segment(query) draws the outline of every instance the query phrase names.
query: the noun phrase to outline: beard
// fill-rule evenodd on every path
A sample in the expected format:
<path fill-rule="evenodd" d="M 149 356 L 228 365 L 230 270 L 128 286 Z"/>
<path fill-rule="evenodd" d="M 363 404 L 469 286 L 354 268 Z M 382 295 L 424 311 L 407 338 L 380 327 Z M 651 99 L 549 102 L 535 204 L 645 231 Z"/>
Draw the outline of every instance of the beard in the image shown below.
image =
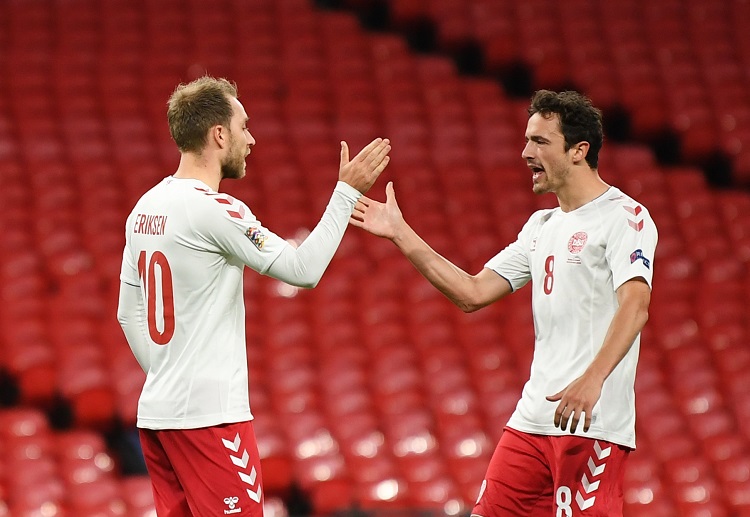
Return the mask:
<path fill-rule="evenodd" d="M 560 187 L 564 186 L 570 173 L 570 168 L 557 166 L 552 164 L 546 167 L 540 182 L 533 183 L 532 190 L 535 194 L 544 194 L 552 192 L 557 192 Z"/>
<path fill-rule="evenodd" d="M 241 148 L 234 146 L 234 141 L 230 144 L 234 151 L 221 163 L 221 171 L 222 179 L 241 179 L 245 174 L 245 156 Z"/>

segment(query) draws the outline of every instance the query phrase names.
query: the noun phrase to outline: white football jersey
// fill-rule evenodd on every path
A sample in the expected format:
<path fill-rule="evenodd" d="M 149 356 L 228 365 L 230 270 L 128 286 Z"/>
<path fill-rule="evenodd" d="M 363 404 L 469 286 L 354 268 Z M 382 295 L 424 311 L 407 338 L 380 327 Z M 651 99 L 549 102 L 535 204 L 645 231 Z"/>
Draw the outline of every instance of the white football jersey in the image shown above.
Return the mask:
<path fill-rule="evenodd" d="M 266 273 L 278 257 L 291 251 L 289 243 L 261 225 L 246 205 L 230 196 L 212 190 L 199 180 L 167 177 L 144 195 L 136 204 L 126 223 L 126 242 L 120 279 L 124 283 L 140 287 L 144 300 L 147 324 L 148 372 L 138 405 L 138 427 L 154 429 L 175 429 L 196 428 L 253 419 L 249 405 L 243 290 L 243 270 L 246 265 L 261 273 Z M 342 208 L 336 216 L 341 238 L 356 198 L 339 193 L 350 187 L 338 185 L 334 197 Z M 330 255 L 319 253 L 329 260 L 338 244 L 334 237 L 325 243 Z"/>
<path fill-rule="evenodd" d="M 535 332 L 535 345 L 530 377 L 523 390 L 522 396 L 508 423 L 509 427 L 529 433 L 548 435 L 571 434 L 554 426 L 554 415 L 558 402 L 548 402 L 546 397 L 557 393 L 582 374 L 591 363 L 603 344 L 609 325 L 618 306 L 616 291 L 625 281 L 641 277 L 651 286 L 657 237 L 656 226 L 645 207 L 611 186 L 604 194 L 586 205 L 567 213 L 558 208 L 535 212 L 521 230 L 516 241 L 490 260 L 486 266 L 506 278 L 515 291 L 532 280 L 532 301 Z M 635 448 L 635 404 L 634 383 L 640 343 L 640 333 L 629 351 L 604 383 L 600 399 L 593 409 L 591 427 L 586 434 L 581 423 L 574 434 L 604 440 Z"/>

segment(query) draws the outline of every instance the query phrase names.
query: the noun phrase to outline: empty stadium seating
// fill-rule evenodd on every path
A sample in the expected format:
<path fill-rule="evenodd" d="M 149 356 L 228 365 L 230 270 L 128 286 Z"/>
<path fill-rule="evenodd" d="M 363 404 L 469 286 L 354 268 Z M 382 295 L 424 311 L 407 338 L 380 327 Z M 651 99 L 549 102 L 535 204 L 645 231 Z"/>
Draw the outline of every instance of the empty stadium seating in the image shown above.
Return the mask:
<path fill-rule="evenodd" d="M 659 2 L 637 0 L 619 1 L 616 7 L 590 0 L 581 0 L 564 6 L 548 0 L 536 0 L 520 3 L 498 0 L 440 0 L 429 2 L 418 0 L 385 0 L 395 25 L 406 30 L 412 29 L 417 21 L 427 19 L 434 23 L 438 48 L 450 53 L 466 42 L 476 42 L 483 51 L 487 70 L 501 73 L 519 61 L 531 68 L 534 87 L 558 88 L 573 85 L 589 94 L 597 105 L 604 107 L 624 106 L 630 115 L 633 135 L 646 140 L 669 128 L 681 138 L 681 156 L 688 160 L 705 160 L 718 150 L 727 153 L 732 163 L 735 181 L 747 185 L 747 149 L 750 144 L 747 94 L 748 40 L 738 26 L 748 15 L 748 6 L 740 0 L 730 0 L 708 4 L 700 0 Z"/>
<path fill-rule="evenodd" d="M 0 229 L 0 367 L 12 376 L 19 390 L 17 405 L 0 411 L 0 515 L 45 515 L 146 517 L 153 515 L 151 491 L 145 476 L 121 477 L 119 461 L 102 437 L 116 422 L 132 427 L 143 373 L 131 355 L 115 319 L 124 220 L 138 196 L 173 170 L 178 158 L 166 128 L 164 104 L 174 85 L 207 72 L 236 80 L 258 143 L 248 161 L 248 178 L 221 186 L 248 203 L 265 224 L 286 237 L 300 239 L 315 224 L 335 183 L 340 139 L 356 150 L 377 135 L 392 138 L 393 160 L 371 195 L 382 200 L 385 181 L 393 180 L 406 217 L 436 250 L 473 273 L 513 238 L 533 209 L 555 205 L 554 196 L 534 197 L 521 159 L 526 101 L 509 98 L 494 80 L 461 77 L 450 58 L 414 54 L 397 34 L 363 32 L 352 13 L 316 11 L 308 0 L 202 1 L 153 0 L 0 2 Z M 532 355 L 533 325 L 526 290 L 475 314 L 462 314 L 422 279 L 390 243 L 350 229 L 320 286 L 305 293 L 252 273 L 246 274 L 247 326 L 251 395 L 266 487 L 266 510 L 272 517 L 288 516 L 283 500 L 298 485 L 319 515 L 352 507 L 393 510 L 412 506 L 455 515 L 471 509 L 495 443 L 519 396 Z M 646 146 L 606 143 L 602 156 L 601 175 L 647 205 L 660 229 L 651 318 L 644 336 L 637 384 L 639 449 L 631 456 L 625 483 L 626 516 L 750 515 L 750 388 L 747 316 L 750 250 L 750 196 L 747 192 L 711 190 L 698 168 L 660 166 Z M 498 70 L 521 58 L 533 67 L 535 87 L 577 84 L 601 106 L 621 105 L 631 114 L 634 135 L 648 138 L 668 126 L 682 138 L 684 160 L 701 160 L 719 147 L 732 156 L 737 182 L 750 183 L 750 102 L 745 94 L 750 47 L 740 20 L 748 20 L 748 3 L 735 0 L 717 2 L 628 0 L 604 7 L 592 0 L 561 4 L 548 0 L 389 0 L 390 15 L 397 27 L 423 16 L 435 21 L 439 42 L 449 50 L 470 37 L 481 43 L 488 67 Z M 53 430 L 44 412 L 61 397 L 71 407 L 71 429 Z"/>

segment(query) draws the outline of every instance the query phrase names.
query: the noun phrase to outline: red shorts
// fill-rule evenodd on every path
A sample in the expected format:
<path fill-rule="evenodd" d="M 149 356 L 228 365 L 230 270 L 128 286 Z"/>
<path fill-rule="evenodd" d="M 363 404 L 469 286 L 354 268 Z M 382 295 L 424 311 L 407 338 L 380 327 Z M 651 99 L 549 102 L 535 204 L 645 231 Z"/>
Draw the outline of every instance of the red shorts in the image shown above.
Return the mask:
<path fill-rule="evenodd" d="M 603 441 L 577 436 L 548 436 L 529 434 L 506 428 L 493 455 L 475 507 L 472 514 L 487 517 L 549 517 L 558 516 L 562 517 L 583 516 L 622 517 L 624 464 L 631 449 Z"/>
<path fill-rule="evenodd" d="M 153 490 L 156 510 L 159 517 L 214 517 L 220 515 L 263 517 L 260 461 L 252 422 L 241 422 L 205 428 L 180 430 L 156 430 L 140 429 L 140 439 Z"/>

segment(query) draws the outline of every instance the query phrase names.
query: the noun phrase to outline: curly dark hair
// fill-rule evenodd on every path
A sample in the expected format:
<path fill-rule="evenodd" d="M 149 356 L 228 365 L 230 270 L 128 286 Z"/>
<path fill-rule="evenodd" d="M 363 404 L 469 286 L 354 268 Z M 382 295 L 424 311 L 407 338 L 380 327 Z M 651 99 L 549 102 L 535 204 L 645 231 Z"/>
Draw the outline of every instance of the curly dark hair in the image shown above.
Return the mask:
<path fill-rule="evenodd" d="M 602 112 L 591 104 L 590 99 L 575 91 L 554 92 L 549 90 L 539 90 L 532 95 L 531 103 L 528 109 L 529 116 L 539 113 L 546 117 L 557 114 L 560 120 L 561 130 L 565 140 L 565 150 L 578 143 L 584 141 L 589 142 L 589 149 L 585 159 L 589 166 L 593 169 L 598 169 L 598 155 L 603 143 Z"/>
<path fill-rule="evenodd" d="M 212 127 L 218 125 L 229 127 L 232 116 L 231 98 L 238 97 L 237 88 L 234 83 L 222 78 L 217 79 L 209 76 L 205 76 L 188 83 L 179 85 L 170 96 L 168 103 L 167 116 L 171 135 L 181 152 L 201 152 L 205 146 L 208 130 Z"/>

